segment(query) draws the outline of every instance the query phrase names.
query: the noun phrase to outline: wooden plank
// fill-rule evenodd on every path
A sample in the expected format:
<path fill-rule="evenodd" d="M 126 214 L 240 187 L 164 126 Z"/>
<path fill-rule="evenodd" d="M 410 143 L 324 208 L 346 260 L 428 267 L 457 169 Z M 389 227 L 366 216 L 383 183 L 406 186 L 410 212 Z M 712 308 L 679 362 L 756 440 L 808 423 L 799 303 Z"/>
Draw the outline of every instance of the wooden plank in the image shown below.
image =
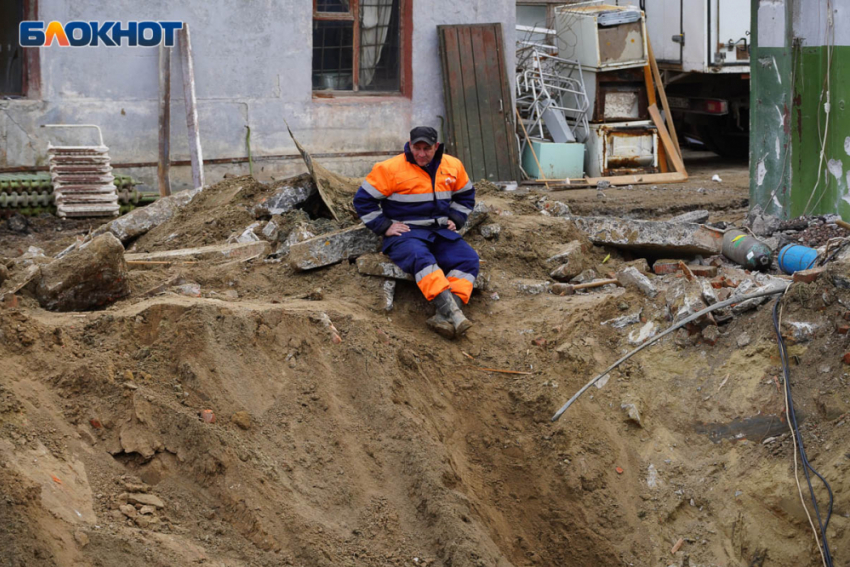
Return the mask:
<path fill-rule="evenodd" d="M 504 181 L 513 180 L 512 173 L 510 148 L 506 130 L 505 111 L 510 111 L 511 103 L 504 104 L 501 81 L 501 67 L 499 63 L 500 52 L 498 45 L 496 31 L 496 23 L 482 28 L 482 40 L 486 56 L 483 58 L 484 70 L 489 101 L 489 116 L 493 131 L 492 145 L 496 155 L 496 168 L 488 171 L 488 178 L 498 181 Z"/>
<path fill-rule="evenodd" d="M 590 186 L 594 186 L 601 181 L 607 181 L 613 184 L 629 185 L 654 183 L 658 184 L 684 182 L 688 179 L 687 174 L 678 172 L 671 172 L 669 173 L 643 174 L 626 175 L 606 177 L 578 179 L 574 181 L 578 183 L 585 183 Z"/>
<path fill-rule="evenodd" d="M 171 49 L 160 44 L 159 57 L 159 133 L 158 178 L 159 192 L 162 197 L 171 195 L 169 174 L 170 170 L 170 83 L 171 75 L 170 71 Z"/>
<path fill-rule="evenodd" d="M 648 103 L 650 105 L 655 105 L 657 100 L 656 97 L 655 87 L 651 69 L 651 65 L 647 64 L 644 68 L 644 76 L 647 93 Z M 662 144 L 658 149 L 658 159 L 660 171 L 664 173 L 670 172 L 667 161 L 667 155 Z"/>
<path fill-rule="evenodd" d="M 687 173 L 681 157 L 677 151 L 677 149 L 666 128 L 657 106 L 653 104 L 647 108 L 657 128 L 663 144 L 674 165 L 676 172 L 681 173 Z"/>
<path fill-rule="evenodd" d="M 460 64 L 462 72 L 461 78 L 463 83 L 463 95 L 466 112 L 466 118 L 469 149 L 471 155 L 469 163 L 465 164 L 467 171 L 471 173 L 470 178 L 474 181 L 486 179 L 486 160 L 483 148 L 485 141 L 481 131 L 480 113 L 474 56 L 471 35 L 468 26 L 457 27 Z"/>
<path fill-rule="evenodd" d="M 456 27 L 440 26 L 440 33 L 445 45 L 444 54 L 446 65 L 444 72 L 444 87 L 448 92 L 449 103 L 447 107 L 451 109 L 451 120 L 449 124 L 449 136 L 455 157 L 459 158 L 471 174 L 471 155 L 468 137 L 467 116 L 463 91 L 463 73 L 460 63 L 460 50 Z"/>
<path fill-rule="evenodd" d="M 658 95 L 661 100 L 666 116 L 670 135 L 675 144 L 675 153 L 681 157 L 681 151 L 673 120 L 672 113 L 669 106 L 664 87 L 650 41 L 648 36 L 647 39 L 648 57 L 652 69 L 658 91 Z"/>
<path fill-rule="evenodd" d="M 188 23 L 184 23 L 184 27 L 179 31 L 180 51 L 184 96 L 189 144 L 190 159 L 192 167 L 193 188 L 202 188 L 205 183 L 204 177 L 202 148 L 200 138 L 195 83 L 193 57 Z"/>
<path fill-rule="evenodd" d="M 438 44 L 443 82 L 443 87 L 444 109 L 445 114 L 441 123 L 440 139 L 444 146 L 444 150 L 451 155 L 458 157 L 457 146 L 453 129 L 454 118 L 453 111 L 453 104 L 448 76 L 449 76 L 449 68 L 446 49 L 446 40 L 444 31 L 440 30 L 438 25 Z"/>
<path fill-rule="evenodd" d="M 517 131 L 514 121 L 514 113 L 509 110 L 515 108 L 513 100 L 513 82 L 514 72 L 507 70 L 505 56 L 505 46 L 503 38 L 501 22 L 494 24 L 496 43 L 496 47 L 499 53 L 496 59 L 499 65 L 499 77 L 502 93 L 501 97 L 503 112 L 503 119 L 506 136 L 506 141 L 509 155 L 510 177 L 503 181 L 517 181 L 521 178 L 519 168 L 519 155 Z"/>
<path fill-rule="evenodd" d="M 353 43 L 352 47 L 353 51 L 352 74 L 353 91 L 358 93 L 359 89 L 360 59 L 360 21 L 359 0 L 350 0 L 349 7 L 351 14 L 355 16 L 353 19 Z"/>
<path fill-rule="evenodd" d="M 468 30 L 470 38 L 471 50 L 479 112 L 478 118 L 482 139 L 481 147 L 484 157 L 484 179 L 491 181 L 498 181 L 499 159 L 496 149 L 496 134 L 493 124 L 493 114 L 491 91 L 490 87 L 493 82 L 498 80 L 498 75 L 488 75 L 488 63 L 495 54 L 491 51 L 494 47 L 493 42 L 488 46 L 485 42 L 486 27 L 480 26 L 469 26 Z"/>

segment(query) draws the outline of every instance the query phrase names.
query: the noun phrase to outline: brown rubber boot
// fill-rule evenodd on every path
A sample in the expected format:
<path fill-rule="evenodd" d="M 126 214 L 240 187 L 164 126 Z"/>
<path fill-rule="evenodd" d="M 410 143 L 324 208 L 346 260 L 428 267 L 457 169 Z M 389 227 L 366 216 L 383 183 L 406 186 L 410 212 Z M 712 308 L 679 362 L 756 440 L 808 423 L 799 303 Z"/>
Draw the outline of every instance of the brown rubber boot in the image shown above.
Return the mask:
<path fill-rule="evenodd" d="M 444 291 L 432 300 L 437 309 L 435 315 L 427 320 L 426 323 L 433 331 L 445 338 L 451 339 L 455 337 L 455 327 L 451 319 L 451 307 L 456 304 L 444 295 L 451 292 Z"/>
<path fill-rule="evenodd" d="M 466 318 L 462 310 L 463 303 L 461 298 L 447 290 L 448 291 L 442 292 L 449 295 L 450 311 L 449 318 L 454 328 L 455 336 L 461 336 L 474 324 Z"/>

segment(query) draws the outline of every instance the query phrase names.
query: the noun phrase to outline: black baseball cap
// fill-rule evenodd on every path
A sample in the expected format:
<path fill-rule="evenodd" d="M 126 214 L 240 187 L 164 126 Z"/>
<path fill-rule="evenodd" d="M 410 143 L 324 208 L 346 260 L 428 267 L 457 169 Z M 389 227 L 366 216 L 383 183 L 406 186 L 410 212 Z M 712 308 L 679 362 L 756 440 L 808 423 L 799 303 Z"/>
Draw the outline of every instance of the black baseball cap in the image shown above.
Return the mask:
<path fill-rule="evenodd" d="M 423 141 L 431 145 L 433 145 L 437 143 L 438 136 L 437 131 L 433 128 L 425 126 L 418 126 L 410 131 L 410 144 L 412 145 L 418 142 Z"/>

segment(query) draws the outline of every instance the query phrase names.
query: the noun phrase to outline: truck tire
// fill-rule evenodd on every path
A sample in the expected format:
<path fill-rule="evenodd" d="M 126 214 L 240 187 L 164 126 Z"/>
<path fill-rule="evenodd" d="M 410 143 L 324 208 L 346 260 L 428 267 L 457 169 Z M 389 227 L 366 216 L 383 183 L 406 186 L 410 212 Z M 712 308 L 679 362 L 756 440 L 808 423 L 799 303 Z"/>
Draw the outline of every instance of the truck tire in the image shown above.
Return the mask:
<path fill-rule="evenodd" d="M 707 124 L 703 124 L 698 127 L 698 131 L 701 138 L 706 147 L 710 150 L 725 158 L 732 159 L 747 159 L 749 155 L 749 138 L 747 134 L 743 133 L 730 132 L 725 126 L 724 121 L 717 120 Z"/>

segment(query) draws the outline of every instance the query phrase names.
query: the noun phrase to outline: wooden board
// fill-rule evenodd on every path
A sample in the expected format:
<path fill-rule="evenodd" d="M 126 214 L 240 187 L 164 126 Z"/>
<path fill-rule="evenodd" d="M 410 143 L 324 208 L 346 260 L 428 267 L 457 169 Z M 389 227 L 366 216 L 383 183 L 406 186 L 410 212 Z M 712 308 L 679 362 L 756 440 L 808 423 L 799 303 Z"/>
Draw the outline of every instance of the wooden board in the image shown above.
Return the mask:
<path fill-rule="evenodd" d="M 644 77 L 647 93 L 648 105 L 656 105 L 656 94 L 651 65 L 647 64 L 644 68 Z M 658 157 L 659 167 L 662 173 L 668 173 L 669 169 L 667 161 L 668 159 L 665 151 L 663 145 L 658 148 Z"/>
<path fill-rule="evenodd" d="M 437 26 L 443 75 L 446 118 L 444 137 L 448 153 L 460 158 L 472 180 L 513 181 L 519 179 L 519 168 L 511 90 L 504 58 L 504 44 L 500 24 Z"/>
<path fill-rule="evenodd" d="M 678 149 L 671 137 L 665 126 L 656 104 L 649 106 L 648 110 L 655 124 L 664 147 L 671 159 L 677 173 L 686 173 L 685 167 Z"/>
<path fill-rule="evenodd" d="M 158 184 L 160 196 L 165 197 L 171 195 L 170 178 L 170 108 L 171 56 L 171 49 L 160 44 L 159 53 L 159 110 L 158 133 L 159 141 L 158 164 Z"/>
<path fill-rule="evenodd" d="M 179 38 L 184 96 L 188 135 L 188 143 L 192 168 L 192 175 L 194 188 L 202 188 L 205 184 L 203 165 L 203 157 L 199 129 L 194 73 L 194 66 L 189 28 L 189 24 L 184 22 L 184 27 L 178 33 Z"/>
<path fill-rule="evenodd" d="M 672 116 L 666 95 L 666 93 L 654 55 L 649 38 L 647 36 L 648 58 L 650 63 L 657 88 L 659 97 L 662 103 L 662 107 L 666 115 L 670 136 L 675 144 L 675 153 L 681 157 L 681 151 Z"/>

